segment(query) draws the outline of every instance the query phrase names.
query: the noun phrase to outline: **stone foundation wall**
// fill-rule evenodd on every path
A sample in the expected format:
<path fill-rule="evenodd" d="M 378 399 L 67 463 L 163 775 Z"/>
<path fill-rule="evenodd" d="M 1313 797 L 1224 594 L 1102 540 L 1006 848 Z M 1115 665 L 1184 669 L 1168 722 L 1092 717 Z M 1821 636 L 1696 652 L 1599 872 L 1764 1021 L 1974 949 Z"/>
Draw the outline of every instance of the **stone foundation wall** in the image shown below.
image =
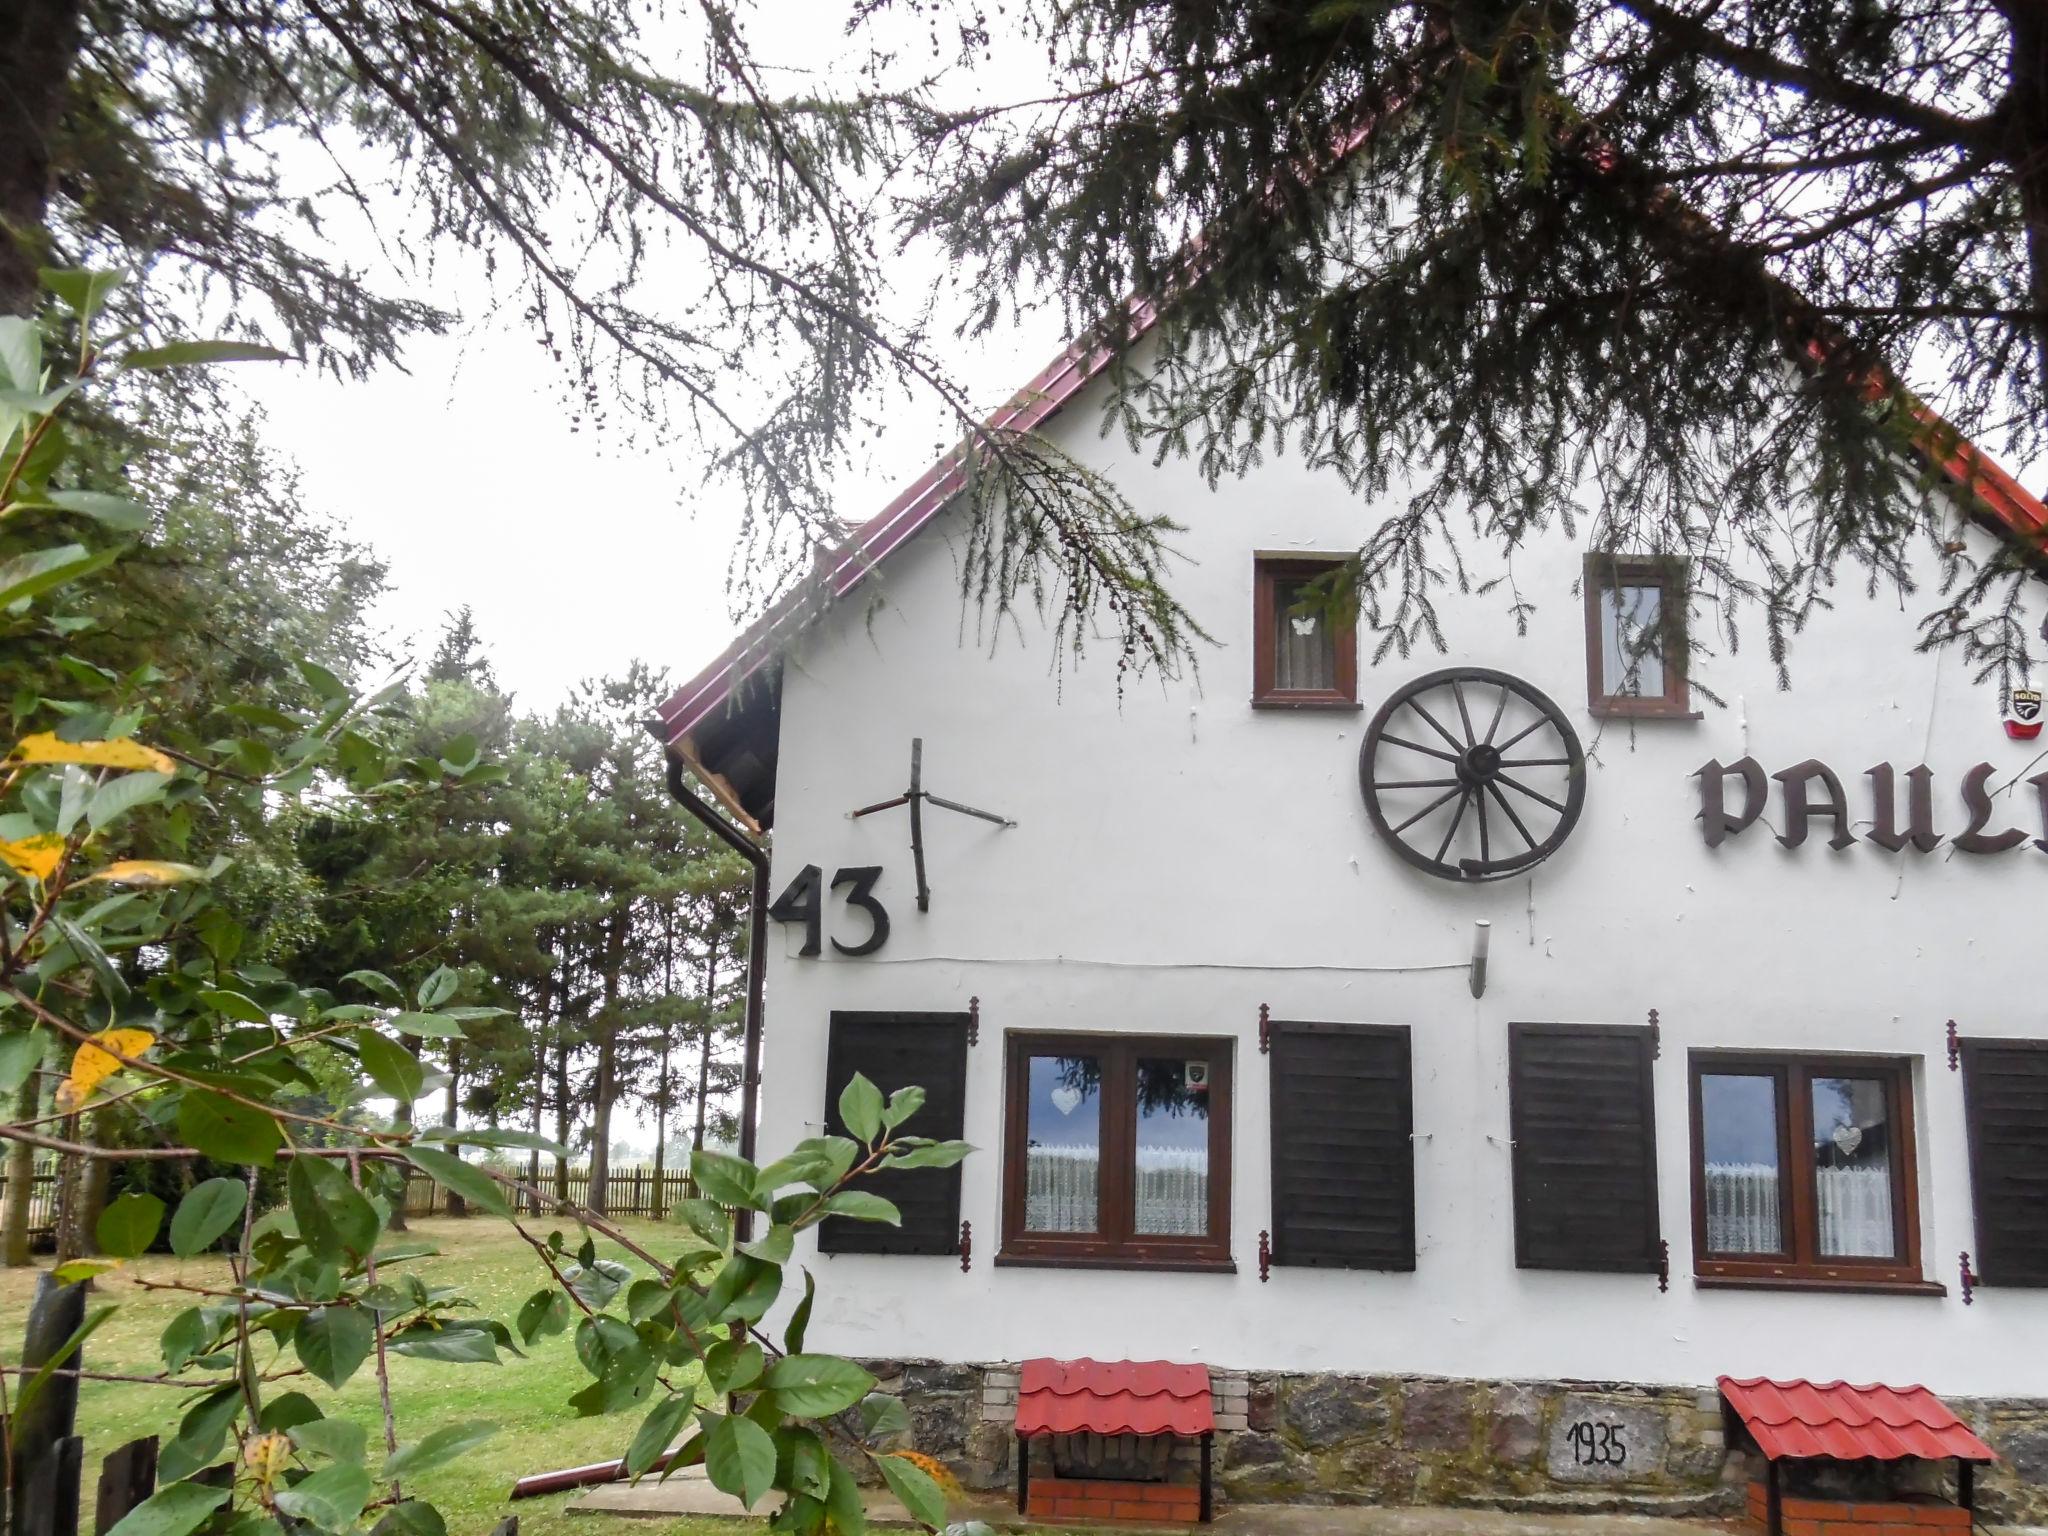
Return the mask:
<path fill-rule="evenodd" d="M 1682 1514 L 1740 1513 L 1751 1459 L 1726 1448 L 1720 1397 L 1711 1389 L 1575 1382 L 1496 1382 L 1414 1377 L 1214 1371 L 1215 1475 L 1219 1499 L 1234 1502 L 1481 1506 L 1528 1510 L 1638 1510 Z M 1013 1486 L 1018 1369 L 1013 1363 L 868 1362 L 882 1388 L 905 1398 L 915 1447 L 944 1459 L 969 1488 Z M 2048 1400 L 1951 1401 L 1950 1405 L 1999 1453 L 2001 1463 L 1977 1476 L 1978 1508 L 1987 1519 L 2048 1522 Z M 1199 1453 L 1192 1444 L 1177 1447 L 1174 1481 L 1192 1479 Z M 1930 1492 L 1943 1492 L 1944 1475 L 1930 1466 L 1910 1480 Z M 1051 1471 L 1044 1443 L 1035 1448 L 1034 1477 Z"/>

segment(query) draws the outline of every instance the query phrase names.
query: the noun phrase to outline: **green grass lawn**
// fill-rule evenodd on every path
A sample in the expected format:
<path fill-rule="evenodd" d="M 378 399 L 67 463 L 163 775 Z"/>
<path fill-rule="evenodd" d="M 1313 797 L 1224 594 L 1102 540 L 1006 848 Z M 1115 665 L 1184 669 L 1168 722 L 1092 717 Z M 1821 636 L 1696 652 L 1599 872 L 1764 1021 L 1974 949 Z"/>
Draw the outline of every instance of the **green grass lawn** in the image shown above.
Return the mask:
<path fill-rule="evenodd" d="M 510 1486 L 521 1475 L 620 1457 L 637 1426 L 638 1413 L 579 1420 L 565 1400 L 589 1379 L 575 1358 L 571 1337 L 567 1333 L 538 1341 L 524 1359 L 506 1356 L 500 1365 L 450 1364 L 392 1357 L 392 1401 L 402 1444 L 439 1425 L 483 1419 L 499 1426 L 496 1436 L 454 1463 L 425 1475 L 415 1491 L 442 1509 L 451 1536 L 484 1536 L 506 1513 L 519 1514 L 522 1536 L 590 1536 L 604 1524 L 595 1517 L 570 1517 L 563 1512 L 573 1493 L 509 1503 Z M 194 1300 L 186 1293 L 140 1290 L 126 1276 L 216 1285 L 228 1282 L 221 1258 L 185 1261 L 152 1255 L 131 1261 L 124 1272 L 102 1277 L 92 1307 L 115 1302 L 119 1310 L 86 1343 L 86 1370 L 149 1375 L 162 1369 L 157 1340 L 165 1324 Z M 537 1259 L 508 1226 L 494 1219 L 415 1218 L 412 1236 L 439 1246 L 439 1256 L 416 1261 L 421 1274 L 435 1283 L 461 1285 L 483 1313 L 511 1324 L 520 1303 L 546 1279 Z M 88 1525 L 101 1457 L 130 1440 L 153 1433 L 170 1440 L 186 1393 L 159 1386 L 88 1381 L 82 1384 L 78 1431 L 85 1437 L 84 1518 Z M 316 1382 L 306 1389 L 330 1414 L 360 1421 L 382 1443 L 375 1371 L 367 1366 L 337 1395 Z M 32 1270 L 0 1270 L 0 1349 L 9 1363 L 18 1362 L 22 1329 L 35 1281 Z M 761 1529 L 753 1522 L 704 1519 L 636 1523 L 633 1536 L 729 1536 Z M 618 1224 L 650 1251 L 662 1253 L 666 1229 L 650 1220 L 625 1218 Z M 617 1245 L 599 1242 L 600 1255 L 634 1263 Z"/>

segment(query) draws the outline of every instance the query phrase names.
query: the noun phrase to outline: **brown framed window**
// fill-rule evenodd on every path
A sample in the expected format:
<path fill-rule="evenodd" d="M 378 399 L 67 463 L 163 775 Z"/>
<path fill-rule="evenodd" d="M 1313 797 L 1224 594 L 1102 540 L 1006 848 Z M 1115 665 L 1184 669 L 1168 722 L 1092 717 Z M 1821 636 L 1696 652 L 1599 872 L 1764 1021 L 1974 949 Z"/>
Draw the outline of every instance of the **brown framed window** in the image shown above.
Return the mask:
<path fill-rule="evenodd" d="M 1003 1245 L 996 1262 L 1229 1270 L 1231 1041 L 1215 1037 L 1011 1034 L 1007 1037 Z"/>
<path fill-rule="evenodd" d="M 1254 666 L 1253 705 L 1277 708 L 1357 708 L 1357 648 L 1355 616 L 1334 617 L 1327 601 L 1308 591 L 1312 584 L 1344 564 L 1338 557 L 1262 556 L 1255 558 Z"/>
<path fill-rule="evenodd" d="M 1590 711 L 1597 717 L 1699 718 L 1691 706 L 1688 678 L 1689 651 L 1686 564 L 1682 559 L 1590 553 L 1586 558 L 1583 579 Z"/>
<path fill-rule="evenodd" d="M 1693 1052 L 1690 1075 L 1695 1272 L 1704 1282 L 1801 1285 L 1819 1288 L 1890 1287 L 1939 1291 L 1922 1277 L 1917 1216 L 1917 1187 L 1910 1065 L 1898 1060 Z"/>

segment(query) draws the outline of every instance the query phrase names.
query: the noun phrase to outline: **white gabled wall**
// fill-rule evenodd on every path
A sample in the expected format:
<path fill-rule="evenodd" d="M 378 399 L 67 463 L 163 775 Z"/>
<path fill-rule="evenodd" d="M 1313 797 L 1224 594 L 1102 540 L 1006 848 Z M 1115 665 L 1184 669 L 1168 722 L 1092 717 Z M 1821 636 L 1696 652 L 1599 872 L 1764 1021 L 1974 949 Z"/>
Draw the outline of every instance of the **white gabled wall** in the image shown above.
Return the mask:
<path fill-rule="evenodd" d="M 1043 635 L 977 645 L 942 519 L 883 568 L 879 612 L 854 604 L 804 646 L 785 672 L 774 856 L 776 892 L 803 866 L 881 865 L 893 935 L 875 956 L 798 958 L 795 928 L 771 928 L 760 1149 L 766 1158 L 819 1127 L 830 1010 L 981 1008 L 981 1043 L 971 1052 L 962 1214 L 974 1224 L 974 1260 L 819 1257 L 815 1344 L 858 1355 L 980 1360 L 1051 1354 L 1200 1360 L 1237 1367 L 1702 1383 L 1721 1372 L 1915 1381 L 1958 1394 L 2048 1394 L 2048 1292 L 1984 1290 L 1965 1308 L 1955 1287 L 1957 1253 L 1973 1246 L 1960 1077 L 1946 1070 L 1944 1020 L 1984 1035 L 2048 1036 L 2041 923 L 2048 853 L 1891 855 L 1874 846 L 1779 848 L 1777 787 L 1764 820 L 1715 851 L 1701 842 L 1695 769 L 1753 754 L 1769 772 L 1816 756 L 1836 769 L 1865 828 L 1869 765 L 1932 766 L 1939 828 L 1960 831 L 1962 771 L 1987 759 L 2011 779 L 2036 752 L 2003 736 L 1994 691 L 1970 685 L 1958 658 L 1915 655 L 1915 617 L 1932 598 L 1866 600 L 1853 582 L 1796 643 L 1793 691 L 1778 691 L 1756 625 L 1739 655 L 1701 654 L 1697 673 L 1730 703 L 1697 722 L 1597 723 L 1587 717 L 1578 548 L 1555 539 L 1517 556 L 1515 580 L 1538 611 L 1518 639 L 1499 595 L 1443 601 L 1453 651 L 1360 666 L 1362 713 L 1272 713 L 1249 708 L 1253 550 L 1350 548 L 1378 514 L 1332 478 L 1283 460 L 1212 493 L 1184 462 L 1155 467 L 1098 434 L 1086 397 L 1053 427 L 1068 449 L 1111 473 L 1139 508 L 1188 523 L 1177 590 L 1216 639 L 1197 686 L 1136 682 L 1119 701 L 1108 646 L 1062 679 Z M 1704 1290 L 1693 1286 L 1686 1054 L 1693 1047 L 1805 1048 L 1914 1057 L 1922 1254 L 1947 1298 Z M 1004 1031 L 1117 1029 L 1231 1036 L 1236 1042 L 1232 1244 L 1239 1272 L 1229 1276 L 997 1267 Z M 1527 877 L 1466 889 L 1412 871 L 1375 840 L 1357 789 L 1357 749 L 1372 707 L 1412 676 L 1457 662 L 1500 668 L 1544 689 L 1569 713 L 1591 755 L 1584 819 L 1562 851 Z M 1513 1261 L 1505 1050 L 1511 1019 L 1638 1023 L 1660 1010 L 1664 1052 L 1656 1068 L 1660 1201 L 1674 1271 L 1668 1295 L 1650 1277 L 1517 1271 Z M 1257 1232 L 1269 1226 L 1268 1084 L 1255 1030 L 1261 1002 L 1277 1016 L 1406 1024 L 1414 1030 L 1418 1266 L 1411 1274 L 1256 1269 Z M 933 910 L 916 913 L 904 813 L 848 821 L 847 811 L 903 789 L 912 736 L 922 736 L 927 788 L 1016 818 L 1014 831 L 931 810 L 925 823 Z M 1489 989 L 1475 1002 L 1460 967 L 1468 955 L 1477 918 L 1494 924 Z M 2001 819 L 2042 835 L 2032 789 L 2001 797 Z M 826 931 L 857 940 L 866 920 L 828 899 Z"/>

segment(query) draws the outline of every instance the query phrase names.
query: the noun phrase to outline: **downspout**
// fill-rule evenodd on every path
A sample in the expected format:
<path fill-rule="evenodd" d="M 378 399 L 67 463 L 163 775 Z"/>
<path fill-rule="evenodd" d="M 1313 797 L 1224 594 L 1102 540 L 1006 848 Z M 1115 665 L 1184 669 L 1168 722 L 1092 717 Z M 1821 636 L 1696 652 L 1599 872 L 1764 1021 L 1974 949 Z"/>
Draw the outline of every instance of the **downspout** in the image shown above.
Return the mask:
<path fill-rule="evenodd" d="M 668 790 L 679 805 L 749 862 L 753 872 L 749 922 L 749 958 L 744 1012 L 742 1094 L 738 1150 L 741 1157 L 754 1162 L 756 1153 L 755 1123 L 758 1095 L 760 1050 L 762 1034 L 769 892 L 769 859 L 767 853 L 685 784 L 681 759 L 666 752 Z M 743 1237 L 750 1213 L 740 1212 Z"/>

